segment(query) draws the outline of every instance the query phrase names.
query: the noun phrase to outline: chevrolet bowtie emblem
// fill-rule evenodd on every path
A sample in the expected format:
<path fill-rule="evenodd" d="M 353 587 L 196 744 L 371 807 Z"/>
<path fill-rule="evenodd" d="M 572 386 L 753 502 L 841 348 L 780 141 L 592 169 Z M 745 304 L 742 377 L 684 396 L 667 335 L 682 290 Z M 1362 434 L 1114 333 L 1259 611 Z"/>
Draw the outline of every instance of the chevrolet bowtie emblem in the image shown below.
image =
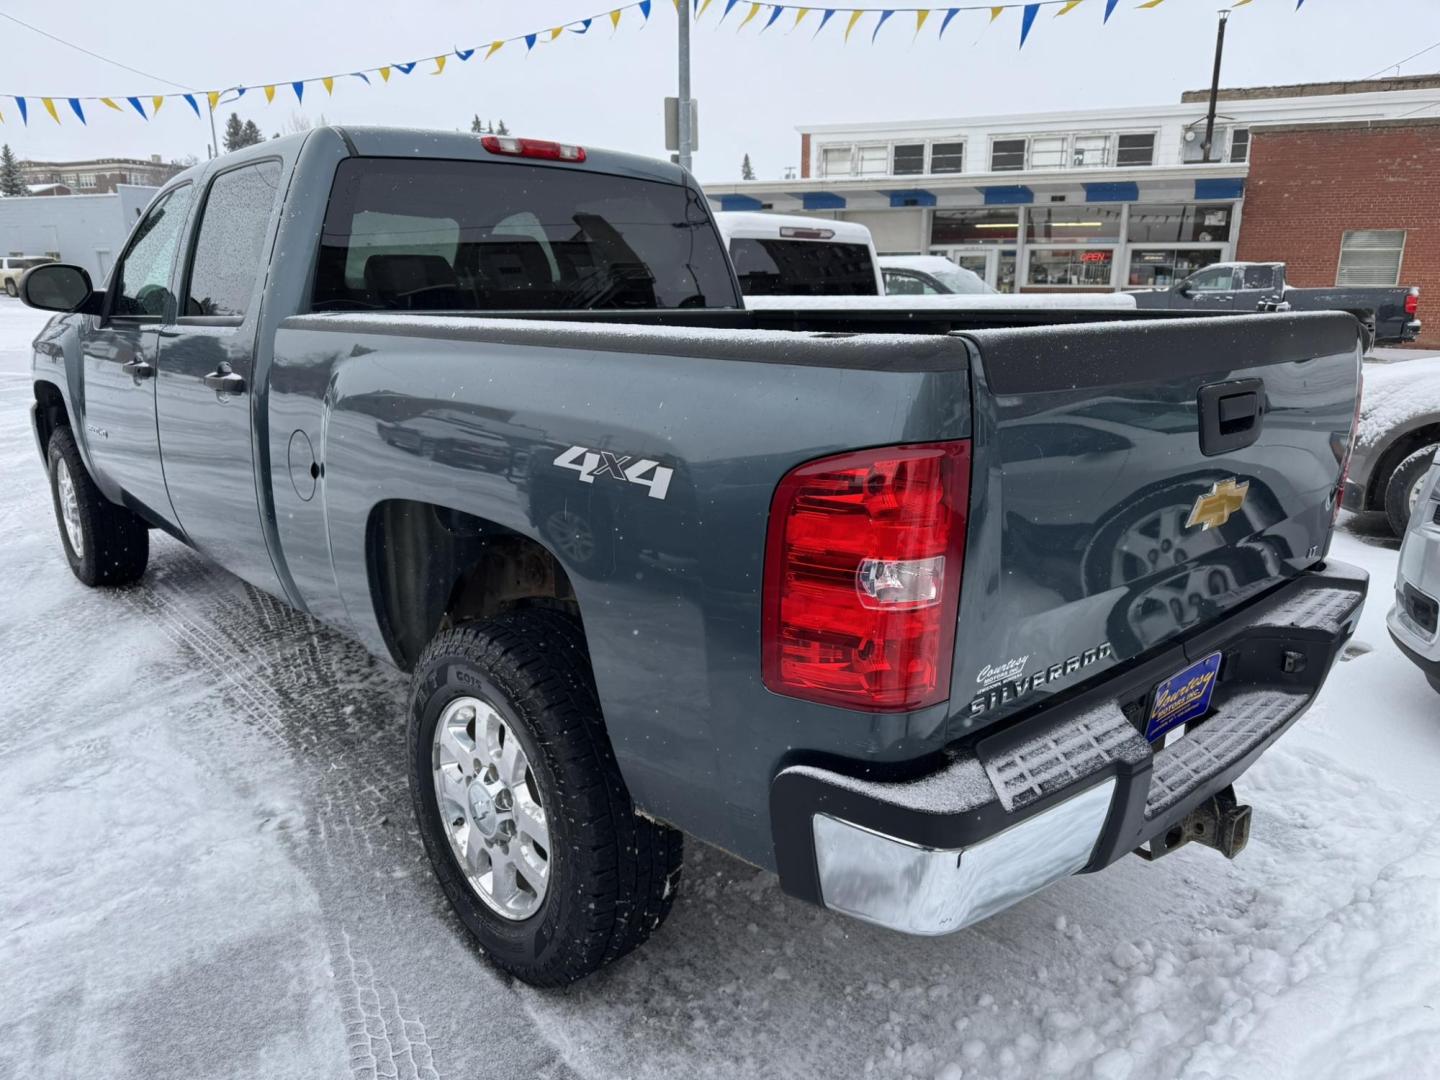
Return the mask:
<path fill-rule="evenodd" d="M 1238 483 L 1233 477 L 1215 483 L 1210 490 L 1197 498 L 1186 524 L 1187 529 L 1200 525 L 1204 531 L 1221 526 L 1243 505 L 1248 491 L 1249 483 Z"/>

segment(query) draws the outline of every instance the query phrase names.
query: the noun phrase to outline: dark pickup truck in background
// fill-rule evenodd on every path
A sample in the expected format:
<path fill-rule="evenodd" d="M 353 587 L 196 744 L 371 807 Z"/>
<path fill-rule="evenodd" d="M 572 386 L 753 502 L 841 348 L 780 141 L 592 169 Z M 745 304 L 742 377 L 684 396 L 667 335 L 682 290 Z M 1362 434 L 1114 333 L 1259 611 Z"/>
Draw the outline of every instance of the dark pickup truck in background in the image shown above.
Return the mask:
<path fill-rule="evenodd" d="M 421 837 L 452 906 L 494 961 L 533 984 L 561 985 L 626 954 L 666 918 L 680 880 L 681 829 L 775 872 L 790 895 L 916 935 L 955 931 L 1068 874 L 1098 870 L 1136 849 L 1152 859 L 1194 839 L 1234 856 L 1246 843 L 1250 815 L 1230 786 L 1311 704 L 1362 610 L 1366 575 L 1326 558 L 1354 424 L 1360 356 L 1354 319 L 1333 313 L 1187 318 L 1164 312 L 1030 308 L 747 310 L 704 195 L 685 171 L 646 159 L 535 140 L 325 127 L 225 155 L 171 179 L 142 217 L 102 291 L 76 266 L 35 267 L 21 282 L 27 304 L 59 312 L 34 341 L 34 422 L 69 566 L 86 585 L 126 585 L 145 573 L 151 528 L 161 529 L 413 674 L 407 769 Z"/>
<path fill-rule="evenodd" d="M 1345 311 L 1357 317 L 1365 334 L 1363 345 L 1366 352 L 1376 345 L 1391 345 L 1414 341 L 1422 326 L 1418 318 L 1419 288 L 1412 286 L 1341 286 L 1313 288 L 1290 287 L 1286 282 L 1284 263 L 1214 263 L 1166 289 L 1133 292 L 1138 307 L 1188 311 Z"/>

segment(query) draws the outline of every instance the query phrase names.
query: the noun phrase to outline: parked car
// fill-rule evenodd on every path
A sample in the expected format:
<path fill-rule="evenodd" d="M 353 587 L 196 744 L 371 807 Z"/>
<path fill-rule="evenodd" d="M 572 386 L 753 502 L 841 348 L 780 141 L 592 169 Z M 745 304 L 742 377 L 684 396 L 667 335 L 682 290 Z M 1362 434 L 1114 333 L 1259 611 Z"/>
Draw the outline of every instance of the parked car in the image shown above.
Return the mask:
<path fill-rule="evenodd" d="M 1395 536 L 1403 536 L 1430 464 L 1440 443 L 1440 373 L 1423 361 L 1367 362 L 1364 371 L 1364 390 L 1350 468 L 1344 489 L 1343 506 L 1352 512 L 1383 511 Z"/>
<path fill-rule="evenodd" d="M 1261 310 L 1339 310 L 1351 313 L 1361 324 L 1364 350 L 1367 354 L 1373 346 L 1410 342 L 1418 336 L 1422 325 L 1418 318 L 1419 287 L 1412 286 L 1342 286 L 1315 288 L 1290 287 L 1286 282 L 1284 263 L 1234 263 L 1217 263 L 1196 272 L 1167 289 L 1136 292 L 1140 307 L 1158 307 L 1179 310 L 1220 310 L 1246 312 Z"/>
<path fill-rule="evenodd" d="M 1390 635 L 1402 652 L 1421 669 L 1432 688 L 1440 693 L 1440 465 L 1431 465 L 1422 477 L 1415 503 L 1423 512 L 1413 513 L 1404 534 L 1397 566 L 1394 602 L 1387 615 L 1387 624 Z"/>
<path fill-rule="evenodd" d="M 725 241 L 744 295 L 799 296 L 844 295 L 885 295 L 870 229 L 857 223 L 800 216 L 738 211 L 716 213 L 715 220 Z"/>
<path fill-rule="evenodd" d="M 50 256 L 0 256 L 0 282 L 8 296 L 15 297 L 19 295 L 19 280 L 25 271 L 36 266 L 58 261 Z"/>
<path fill-rule="evenodd" d="M 887 295 L 935 295 L 958 294 L 976 295 L 997 293 L 979 275 L 942 256 L 916 255 L 912 256 L 880 256 L 878 260 L 880 266 Z"/>
<path fill-rule="evenodd" d="M 34 341 L 32 416 L 68 565 L 86 586 L 128 585 L 144 576 L 152 527 L 177 537 L 262 590 L 340 629 L 412 676 L 405 761 L 420 836 L 446 897 L 492 961 L 531 984 L 566 984 L 629 952 L 661 925 L 677 896 L 683 830 L 773 872 L 791 896 L 914 935 L 954 932 L 1072 873 L 1097 871 L 1136 849 L 1155 859 L 1193 840 L 1233 857 L 1246 845 L 1251 817 L 1232 784 L 1311 704 L 1361 614 L 1366 575 L 1326 556 L 1353 422 L 1359 361 L 1353 318 L 1328 312 L 1194 320 L 1118 307 L 967 307 L 747 310 L 704 194 L 686 172 L 662 162 L 532 139 L 324 127 L 225 155 L 173 177 L 137 224 L 103 293 L 74 265 L 35 267 L 21 283 L 25 302 L 58 313 Z"/>

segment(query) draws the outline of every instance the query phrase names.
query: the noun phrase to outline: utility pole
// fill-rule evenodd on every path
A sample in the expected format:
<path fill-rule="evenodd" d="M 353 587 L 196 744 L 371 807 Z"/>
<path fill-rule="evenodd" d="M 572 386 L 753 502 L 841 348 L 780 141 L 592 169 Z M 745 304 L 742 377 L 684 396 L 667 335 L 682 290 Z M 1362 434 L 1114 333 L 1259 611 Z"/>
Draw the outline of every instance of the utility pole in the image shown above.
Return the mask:
<path fill-rule="evenodd" d="M 1202 146 L 1202 162 L 1210 164 L 1216 115 L 1226 24 L 1228 20 L 1229 9 L 1219 11 L 1219 19 L 1215 49 L 1214 63 L 1205 130 Z"/>
<path fill-rule="evenodd" d="M 677 5 L 679 58 L 678 65 L 678 164 L 688 172 L 692 166 L 692 137 L 691 123 L 692 115 L 690 72 L 690 23 L 691 17 L 690 0 L 681 0 Z"/>

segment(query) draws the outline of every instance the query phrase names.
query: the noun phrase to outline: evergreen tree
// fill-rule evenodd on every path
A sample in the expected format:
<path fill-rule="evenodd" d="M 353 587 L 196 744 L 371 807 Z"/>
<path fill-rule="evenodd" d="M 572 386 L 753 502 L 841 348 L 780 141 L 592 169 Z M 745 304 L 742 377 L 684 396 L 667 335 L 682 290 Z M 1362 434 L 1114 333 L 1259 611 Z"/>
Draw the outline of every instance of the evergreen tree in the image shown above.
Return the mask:
<path fill-rule="evenodd" d="M 257 125 L 253 120 L 247 120 L 242 131 L 242 137 L 243 141 L 240 145 L 247 146 L 256 145 L 264 141 L 264 137 Z"/>
<path fill-rule="evenodd" d="M 9 196 L 18 196 L 27 194 L 28 190 L 18 161 L 7 143 L 0 147 L 0 195 Z"/>
<path fill-rule="evenodd" d="M 741 179 L 745 181 L 753 181 L 756 177 L 748 153 L 743 156 L 741 171 Z"/>
<path fill-rule="evenodd" d="M 494 129 L 494 133 L 498 135 L 503 136 L 510 134 L 509 130 L 502 119 L 498 121 L 498 127 Z"/>
<path fill-rule="evenodd" d="M 471 133 L 478 134 L 483 134 L 485 130 L 484 124 L 480 119 L 477 114 L 475 114 L 470 127 Z"/>
<path fill-rule="evenodd" d="M 242 141 L 244 136 L 244 126 L 237 113 L 232 112 L 227 120 L 224 131 L 223 140 L 224 149 L 228 152 L 236 150 L 247 144 Z"/>

